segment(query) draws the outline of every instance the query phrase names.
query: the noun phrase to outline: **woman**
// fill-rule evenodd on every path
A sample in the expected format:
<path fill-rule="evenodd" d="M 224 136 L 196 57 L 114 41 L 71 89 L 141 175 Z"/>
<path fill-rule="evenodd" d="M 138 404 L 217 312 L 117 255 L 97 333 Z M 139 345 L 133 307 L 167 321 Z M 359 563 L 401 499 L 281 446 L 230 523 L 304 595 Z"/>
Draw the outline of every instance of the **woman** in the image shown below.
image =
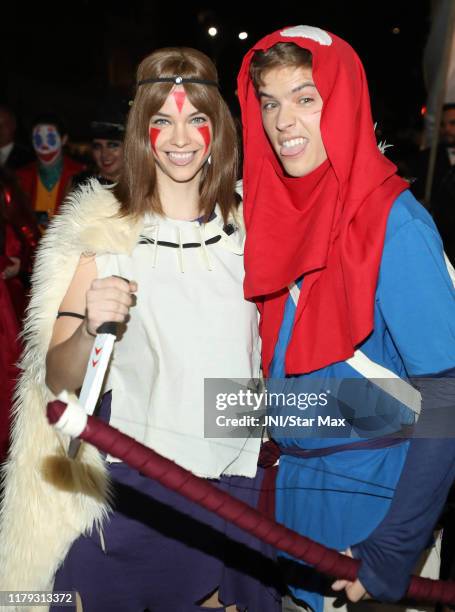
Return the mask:
<path fill-rule="evenodd" d="M 73 189 L 95 176 L 101 184 L 108 185 L 118 181 L 121 174 L 123 163 L 123 142 L 125 135 L 125 126 L 128 108 L 124 102 L 112 94 L 101 102 L 90 124 L 91 138 L 91 147 L 94 167 L 73 177 L 70 189 Z"/>
<path fill-rule="evenodd" d="M 54 392 L 80 389 L 96 329 L 106 320 L 119 323 L 118 336 L 99 414 L 115 426 L 197 474 L 255 505 L 263 473 L 257 471 L 258 439 L 204 439 L 203 399 L 204 378 L 258 376 L 259 362 L 255 306 L 243 300 L 243 237 L 234 189 L 236 174 L 236 137 L 233 122 L 218 91 L 216 70 L 208 58 L 197 50 L 171 48 L 156 51 L 139 65 L 137 94 L 130 112 L 125 141 L 125 168 L 117 186 L 108 189 L 94 182 L 76 193 L 45 235 L 34 279 L 35 289 L 27 322 L 29 342 L 20 389 L 21 399 L 7 471 L 5 502 L 0 536 L 1 586 L 24 589 L 48 589 L 57 569 L 54 590 L 78 590 L 85 610 L 191 610 L 210 609 L 264 611 L 278 609 L 279 602 L 269 587 L 274 579 L 266 575 L 269 566 L 255 544 L 220 521 L 170 493 L 108 455 L 105 462 L 94 448 L 84 444 L 73 462 L 66 457 L 69 440 L 59 440 L 44 421 L 43 403 L 52 396 L 41 380 Z M 111 480 L 113 513 L 107 516 L 108 474 Z M 25 512 L 25 494 L 36 500 L 32 512 Z"/>

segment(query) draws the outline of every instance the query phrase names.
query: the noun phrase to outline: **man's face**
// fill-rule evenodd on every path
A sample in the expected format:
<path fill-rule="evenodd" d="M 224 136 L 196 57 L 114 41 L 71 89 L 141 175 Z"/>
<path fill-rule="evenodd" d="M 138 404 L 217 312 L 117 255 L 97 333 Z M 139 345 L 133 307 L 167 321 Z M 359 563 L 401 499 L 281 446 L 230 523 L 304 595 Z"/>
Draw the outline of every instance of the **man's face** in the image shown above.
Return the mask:
<path fill-rule="evenodd" d="M 48 165 L 54 163 L 61 153 L 63 142 L 56 126 L 51 124 L 37 124 L 33 129 L 32 135 L 33 147 L 41 163 Z"/>
<path fill-rule="evenodd" d="M 0 108 L 0 148 L 7 145 L 14 141 L 15 130 L 16 128 L 16 123 L 14 117 L 6 110 Z"/>
<path fill-rule="evenodd" d="M 262 79 L 263 83 L 259 90 L 263 127 L 276 154 L 287 174 L 293 177 L 301 177 L 308 174 L 326 160 L 327 156 L 320 130 L 320 123 L 323 101 L 313 81 L 311 68 L 297 67 L 282 67 L 269 70 L 263 74 Z"/>
<path fill-rule="evenodd" d="M 455 109 L 448 109 L 443 112 L 441 123 L 441 139 L 444 143 L 448 145 L 455 146 Z"/>

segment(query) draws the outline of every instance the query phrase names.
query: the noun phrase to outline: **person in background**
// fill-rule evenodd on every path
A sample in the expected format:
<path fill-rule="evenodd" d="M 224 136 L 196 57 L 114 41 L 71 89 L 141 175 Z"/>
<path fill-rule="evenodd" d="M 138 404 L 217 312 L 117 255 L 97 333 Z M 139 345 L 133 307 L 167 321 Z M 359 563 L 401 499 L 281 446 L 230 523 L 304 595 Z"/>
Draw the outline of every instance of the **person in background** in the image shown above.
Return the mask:
<path fill-rule="evenodd" d="M 97 178 L 101 184 L 111 184 L 118 181 L 123 165 L 123 144 L 128 106 L 120 99 L 111 96 L 101 103 L 90 124 L 91 136 L 91 147 L 94 167 L 73 177 L 71 187 L 73 189 L 91 178 Z"/>
<path fill-rule="evenodd" d="M 442 118 L 440 128 L 440 139 L 437 149 L 431 193 L 429 203 L 424 201 L 430 154 L 430 148 L 421 151 L 411 162 L 410 167 L 413 180 L 411 184 L 411 191 L 428 209 L 433 216 L 436 225 L 441 235 L 446 253 L 451 263 L 455 266 L 455 103 L 446 103 L 443 107 Z"/>
<path fill-rule="evenodd" d="M 30 199 L 42 233 L 46 228 L 50 218 L 57 212 L 68 190 L 68 186 L 73 176 L 83 170 L 84 166 L 64 154 L 64 146 L 68 139 L 67 129 L 61 119 L 55 114 L 47 113 L 35 117 L 32 128 L 32 141 L 37 160 L 17 171 L 17 175 L 21 188 Z"/>
<path fill-rule="evenodd" d="M 16 118 L 14 113 L 11 108 L 5 105 L 0 105 L 0 166 L 11 170 L 15 170 L 31 162 L 34 158 L 33 153 L 30 149 L 15 141 L 16 131 Z"/>
<path fill-rule="evenodd" d="M 0 462 L 5 460 L 8 448 L 13 390 L 19 371 L 16 365 L 21 351 L 21 342 L 19 338 L 26 302 L 27 279 L 31 268 L 32 258 L 39 234 L 33 214 L 24 196 L 17 187 L 14 175 L 5 168 L 0 167 L 0 329 Z"/>
<path fill-rule="evenodd" d="M 15 312 L 18 324 L 22 324 L 27 300 L 26 295 L 29 285 L 29 280 L 32 270 L 34 254 L 37 246 L 40 234 L 30 203 L 19 187 L 15 175 L 11 172 L 4 168 L 0 168 L 0 217 L 2 225 L 2 233 L 0 243 L 0 271 L 8 289 Z"/>

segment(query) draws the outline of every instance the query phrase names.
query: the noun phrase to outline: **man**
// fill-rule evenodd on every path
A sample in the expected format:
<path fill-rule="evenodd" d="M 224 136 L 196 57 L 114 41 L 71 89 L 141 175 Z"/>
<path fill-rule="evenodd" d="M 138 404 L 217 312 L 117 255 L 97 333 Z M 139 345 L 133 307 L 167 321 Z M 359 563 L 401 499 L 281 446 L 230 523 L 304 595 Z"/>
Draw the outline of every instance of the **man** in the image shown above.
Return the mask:
<path fill-rule="evenodd" d="M 429 423 L 442 420 L 433 405 L 425 374 L 443 386 L 455 372 L 455 292 L 443 254 L 441 242 L 430 216 L 409 193 L 407 183 L 396 176 L 394 167 L 377 149 L 365 75 L 359 58 L 346 42 L 318 28 L 299 26 L 272 33 L 257 43 L 246 55 L 239 76 L 239 93 L 244 129 L 244 208 L 247 227 L 245 294 L 259 303 L 264 367 L 271 391 L 294 395 L 321 384 L 326 402 L 304 410 L 310 427 L 303 433 L 291 428 L 271 431 L 281 450 L 276 490 L 277 519 L 293 529 L 340 551 L 352 551 L 362 562 L 357 582 L 337 581 L 332 587 L 345 590 L 349 599 L 356 601 L 368 593 L 387 602 L 402 598 L 418 558 L 429 539 L 455 473 L 455 445 L 452 439 L 405 439 L 398 435 L 402 428 L 411 426 L 420 407 L 420 397 L 404 377 L 418 378 L 423 408 L 414 434 L 427 436 Z M 289 576 L 290 610 L 306 605 L 319 612 L 330 604 L 326 585 L 315 572 L 288 559 L 282 562 Z M 452 406 L 455 393 L 449 387 L 443 398 Z M 393 390 L 382 381 L 395 379 Z"/>
<path fill-rule="evenodd" d="M 455 147 L 455 103 L 446 103 L 443 107 L 443 115 L 441 123 L 441 139 L 447 146 L 450 149 L 448 153 L 450 157 L 451 165 L 454 165 L 455 161 L 455 151 L 453 150 Z"/>
<path fill-rule="evenodd" d="M 11 109 L 1 104 L 0 109 L 0 166 L 12 170 L 19 168 L 32 161 L 33 155 L 31 151 L 15 141 L 16 125 L 16 119 Z"/>
<path fill-rule="evenodd" d="M 60 119 L 52 114 L 43 114 L 35 119 L 32 129 L 32 137 L 33 147 L 37 156 L 37 161 L 33 162 L 25 167 L 18 170 L 17 174 L 21 187 L 31 200 L 42 232 L 47 226 L 49 219 L 58 209 L 67 192 L 70 179 L 76 174 L 82 171 L 84 166 L 74 161 L 63 153 L 63 148 L 68 138 L 67 131 Z"/>
<path fill-rule="evenodd" d="M 447 103 L 443 107 L 440 131 L 440 140 L 437 150 L 430 201 L 425 204 L 432 214 L 442 238 L 446 253 L 452 263 L 455 264 L 455 103 Z M 423 201 L 425 194 L 426 184 L 430 154 L 430 149 L 424 149 L 411 164 L 412 171 L 415 176 L 415 180 L 412 184 L 411 188 L 416 198 Z"/>

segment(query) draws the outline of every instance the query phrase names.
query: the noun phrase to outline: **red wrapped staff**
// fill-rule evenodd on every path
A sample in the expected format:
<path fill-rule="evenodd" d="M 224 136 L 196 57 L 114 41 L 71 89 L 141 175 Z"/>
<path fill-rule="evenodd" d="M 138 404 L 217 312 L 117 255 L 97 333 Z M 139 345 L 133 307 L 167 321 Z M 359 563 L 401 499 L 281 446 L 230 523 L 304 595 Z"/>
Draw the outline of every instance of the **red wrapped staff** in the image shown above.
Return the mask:
<path fill-rule="evenodd" d="M 112 427 L 87 414 L 79 404 L 74 402 L 67 403 L 58 400 L 48 403 L 47 414 L 49 422 L 62 432 L 90 443 L 102 451 L 120 459 L 135 469 L 218 515 L 261 540 L 290 555 L 311 565 L 320 572 L 342 579 L 355 580 L 360 562 L 337 552 L 305 537 L 268 518 L 243 502 L 216 488 L 207 480 L 200 478 Z M 455 581 L 439 581 L 413 576 L 406 596 L 414 600 L 439 602 L 445 604 L 455 604 Z"/>

